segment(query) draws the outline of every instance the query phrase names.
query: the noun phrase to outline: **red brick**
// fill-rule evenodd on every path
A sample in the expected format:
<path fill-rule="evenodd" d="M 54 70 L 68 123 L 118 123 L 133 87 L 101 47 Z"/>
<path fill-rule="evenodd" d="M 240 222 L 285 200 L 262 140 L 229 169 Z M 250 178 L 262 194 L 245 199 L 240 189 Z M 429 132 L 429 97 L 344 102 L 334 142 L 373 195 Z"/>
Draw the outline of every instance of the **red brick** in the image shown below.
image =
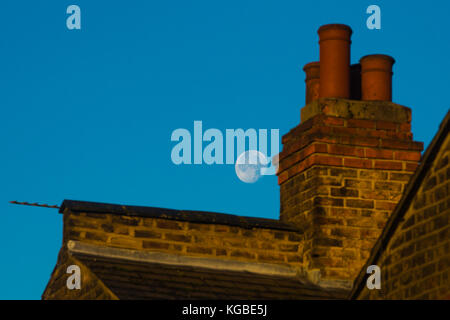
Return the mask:
<path fill-rule="evenodd" d="M 364 149 L 351 146 L 339 145 L 332 144 L 328 145 L 328 152 L 331 154 L 345 155 L 359 157 L 364 157 Z"/>
<path fill-rule="evenodd" d="M 371 137 L 380 138 L 389 138 L 388 131 L 378 130 L 372 130 L 367 132 L 367 136 Z"/>
<path fill-rule="evenodd" d="M 290 156 L 286 157 L 280 161 L 279 166 L 279 172 L 283 172 L 286 169 L 299 162 L 303 160 L 310 155 L 314 153 L 326 153 L 327 151 L 327 145 L 325 144 L 319 144 L 315 143 L 295 153 Z"/>
<path fill-rule="evenodd" d="M 313 118 L 309 119 L 306 121 L 299 124 L 299 125 L 292 129 L 287 134 L 283 136 L 282 142 L 285 143 L 291 139 L 291 138 L 295 137 L 299 134 L 308 130 L 314 127 L 314 125 L 317 125 L 316 120 L 317 116 Z"/>
<path fill-rule="evenodd" d="M 365 128 L 374 129 L 376 128 L 376 124 L 375 121 L 369 120 L 362 120 L 350 119 L 348 120 L 347 121 L 347 126 L 351 128 Z"/>
<path fill-rule="evenodd" d="M 343 126 L 344 124 L 344 119 L 335 117 L 326 117 L 323 119 L 323 123 L 326 125 L 337 126 Z"/>
<path fill-rule="evenodd" d="M 383 131 L 385 130 L 376 130 L 372 131 L 368 131 L 368 135 L 373 137 L 377 137 L 383 139 L 404 140 L 412 140 L 412 133 L 408 132 L 385 131 Z"/>
<path fill-rule="evenodd" d="M 362 168 L 371 169 L 372 167 L 372 160 L 363 159 L 353 158 L 344 158 L 344 166 L 352 167 L 357 168 Z"/>
<path fill-rule="evenodd" d="M 310 158 L 306 159 L 306 160 L 296 164 L 287 171 L 289 176 L 289 178 L 305 170 L 309 164 L 310 163 Z M 309 161 L 307 161 L 308 159 Z"/>
<path fill-rule="evenodd" d="M 402 140 L 404 141 L 398 140 L 385 139 L 381 140 L 381 147 L 385 148 L 398 149 L 412 150 L 421 151 L 423 150 L 423 143 L 421 142 L 408 141 Z"/>
<path fill-rule="evenodd" d="M 291 178 L 302 172 L 308 168 L 315 164 L 314 159 L 315 155 L 312 156 L 305 159 L 305 160 L 298 163 L 293 166 L 287 170 L 278 175 L 278 183 L 281 184 Z"/>
<path fill-rule="evenodd" d="M 389 130 L 396 131 L 397 127 L 397 123 L 385 121 L 377 121 L 376 124 L 376 128 L 378 129 L 385 130 Z"/>
<path fill-rule="evenodd" d="M 410 132 L 411 130 L 411 124 L 409 123 L 403 123 L 399 125 L 399 130 L 402 132 Z"/>
<path fill-rule="evenodd" d="M 375 138 L 367 137 L 347 136 L 343 136 L 339 138 L 340 142 L 344 144 L 348 144 L 357 146 L 378 147 L 379 145 L 379 139 Z"/>
<path fill-rule="evenodd" d="M 295 152 L 300 150 L 306 146 L 311 138 L 311 136 L 302 136 L 301 138 L 296 140 L 289 143 L 284 144 L 283 149 L 280 153 L 279 156 L 280 161 L 285 158 L 289 156 Z"/>
<path fill-rule="evenodd" d="M 381 147 L 385 148 L 396 149 L 406 149 L 406 150 L 410 149 L 410 143 L 409 141 L 405 141 L 386 139 L 382 139 L 381 142 Z"/>
<path fill-rule="evenodd" d="M 286 181 L 287 179 L 288 181 L 289 176 L 287 171 L 286 171 L 282 172 L 282 173 L 278 175 L 278 184 L 280 185 Z"/>
<path fill-rule="evenodd" d="M 335 166 L 342 166 L 342 158 L 340 157 L 334 157 L 322 155 L 316 155 L 318 156 L 314 156 L 313 160 L 314 164 L 328 165 Z"/>
<path fill-rule="evenodd" d="M 412 140 L 412 133 L 410 132 L 398 132 L 386 131 L 387 133 L 388 138 L 392 139 L 405 140 Z"/>
<path fill-rule="evenodd" d="M 424 147 L 424 143 L 422 142 L 412 141 L 410 146 L 411 150 L 413 150 L 422 151 Z"/>
<path fill-rule="evenodd" d="M 415 172 L 418 166 L 418 163 L 404 163 L 405 168 L 403 169 L 406 171 L 410 171 Z"/>
<path fill-rule="evenodd" d="M 420 152 L 408 151 L 396 151 L 395 154 L 395 159 L 398 160 L 418 161 L 420 161 L 421 157 L 421 156 Z"/>
<path fill-rule="evenodd" d="M 340 137 L 336 136 L 327 135 L 329 136 L 327 136 L 320 134 L 315 137 L 315 140 L 318 141 L 326 143 L 340 143 Z"/>
<path fill-rule="evenodd" d="M 357 128 L 339 127 L 334 127 L 333 129 L 333 133 L 336 134 L 341 135 L 339 134 L 350 135 L 358 135 L 359 132 Z"/>
<path fill-rule="evenodd" d="M 290 156 L 296 152 L 308 147 L 308 145 L 313 143 L 317 141 L 321 141 L 322 140 L 315 136 L 317 135 L 305 135 L 289 144 L 285 144 L 282 151 L 279 155 L 279 159 L 280 161 Z M 320 147 L 313 147 L 316 148 L 320 148 L 317 150 L 322 150 L 323 146 L 322 147 L 318 146 Z M 324 142 L 328 142 L 328 140 L 326 139 L 327 141 L 322 141 Z M 318 151 L 316 152 L 320 152 L 322 151 Z"/>
<path fill-rule="evenodd" d="M 326 153 L 327 151 L 327 144 L 319 143 L 315 143 L 314 145 L 313 143 L 314 151 L 314 152 L 319 153 Z"/>
<path fill-rule="evenodd" d="M 389 159 L 393 159 L 393 152 L 394 151 L 390 150 L 375 148 L 366 148 L 365 151 L 365 156 L 369 158 Z"/>
<path fill-rule="evenodd" d="M 334 133 L 334 129 L 338 129 L 337 127 L 333 128 L 334 127 L 329 127 L 323 126 L 318 128 L 318 132 L 322 134 L 331 135 Z"/>
<path fill-rule="evenodd" d="M 412 120 L 412 110 L 410 108 L 406 108 L 405 110 L 407 114 L 407 121 L 409 124 Z"/>

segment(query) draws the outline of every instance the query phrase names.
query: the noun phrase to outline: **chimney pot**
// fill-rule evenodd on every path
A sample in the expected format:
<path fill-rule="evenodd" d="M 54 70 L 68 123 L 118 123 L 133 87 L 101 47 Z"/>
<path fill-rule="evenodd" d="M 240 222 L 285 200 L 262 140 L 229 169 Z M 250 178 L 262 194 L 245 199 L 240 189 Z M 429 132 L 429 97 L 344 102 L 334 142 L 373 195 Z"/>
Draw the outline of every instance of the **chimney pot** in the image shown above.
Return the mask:
<path fill-rule="evenodd" d="M 319 36 L 320 54 L 320 79 L 319 96 L 327 98 L 350 98 L 350 49 L 352 29 L 349 26 L 341 24 L 328 24 L 320 27 L 318 31 Z"/>
<path fill-rule="evenodd" d="M 395 62 L 393 58 L 387 55 L 378 54 L 364 56 L 360 59 L 361 69 L 362 100 L 369 101 L 379 100 L 380 101 L 392 101 L 392 67 Z"/>
<path fill-rule="evenodd" d="M 312 62 L 305 65 L 303 69 L 306 75 L 305 81 L 306 85 L 306 95 L 305 93 L 306 104 L 307 104 L 319 98 L 319 93 L 320 71 L 320 62 Z"/>

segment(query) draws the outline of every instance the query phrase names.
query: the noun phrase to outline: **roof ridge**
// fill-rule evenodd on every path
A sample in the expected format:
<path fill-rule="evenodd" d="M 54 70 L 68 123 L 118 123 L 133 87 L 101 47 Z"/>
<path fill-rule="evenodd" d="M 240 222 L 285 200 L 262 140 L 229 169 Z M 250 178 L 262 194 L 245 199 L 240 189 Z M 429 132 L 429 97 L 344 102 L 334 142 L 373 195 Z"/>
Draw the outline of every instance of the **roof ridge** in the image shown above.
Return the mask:
<path fill-rule="evenodd" d="M 59 213 L 63 213 L 67 209 L 74 212 L 81 212 L 103 214 L 101 213 L 131 216 L 158 218 L 172 220 L 184 221 L 209 224 L 222 224 L 241 227 L 249 229 L 254 228 L 262 228 L 298 232 L 302 232 L 299 228 L 293 224 L 284 222 L 277 219 L 272 219 L 255 217 L 241 216 L 230 214 L 203 211 L 185 210 L 169 209 L 156 207 L 134 206 L 96 202 L 69 200 L 64 200 L 60 208 Z"/>

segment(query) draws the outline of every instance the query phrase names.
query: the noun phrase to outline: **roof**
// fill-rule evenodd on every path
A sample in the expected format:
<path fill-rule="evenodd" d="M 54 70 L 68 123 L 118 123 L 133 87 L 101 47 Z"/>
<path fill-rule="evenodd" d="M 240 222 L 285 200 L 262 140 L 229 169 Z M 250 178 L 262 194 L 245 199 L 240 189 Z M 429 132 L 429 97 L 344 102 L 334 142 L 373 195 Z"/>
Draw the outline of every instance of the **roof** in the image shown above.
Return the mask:
<path fill-rule="evenodd" d="M 364 279 L 366 275 L 367 266 L 374 265 L 386 247 L 389 241 L 408 210 L 411 203 L 425 178 L 444 142 L 450 130 L 450 112 L 449 110 L 441 123 L 437 133 L 428 147 L 422 158 L 421 163 L 407 185 L 404 194 L 391 215 L 381 235 L 375 244 L 372 250 L 369 258 L 356 279 L 352 290 L 349 297 L 351 298 L 355 298 L 363 288 L 365 284 Z"/>
<path fill-rule="evenodd" d="M 312 283 L 299 276 L 284 276 L 275 270 L 276 275 L 265 272 L 251 272 L 245 267 L 239 272 L 236 267 L 229 271 L 222 268 L 196 266 L 192 264 L 187 265 L 168 263 L 164 263 L 171 260 L 163 259 L 158 263 L 153 259 L 149 259 L 141 253 L 126 249 L 105 248 L 101 246 L 88 246 L 78 243 L 73 243 L 68 246 L 70 254 L 83 264 L 113 293 L 120 299 L 203 299 L 207 300 L 222 299 L 263 299 L 284 299 L 331 299 L 344 298 L 347 292 L 342 290 L 327 290 Z"/>
<path fill-rule="evenodd" d="M 103 214 L 109 214 L 155 218 L 193 222 L 209 224 L 221 224 L 235 226 L 250 229 L 255 227 L 298 232 L 300 231 L 295 225 L 283 222 L 279 220 L 262 218 L 237 216 L 236 215 L 212 212 L 184 210 L 179 210 L 153 207 L 124 205 L 82 201 L 64 200 L 58 212 L 63 213 L 67 209 L 73 212 L 79 212 Z"/>

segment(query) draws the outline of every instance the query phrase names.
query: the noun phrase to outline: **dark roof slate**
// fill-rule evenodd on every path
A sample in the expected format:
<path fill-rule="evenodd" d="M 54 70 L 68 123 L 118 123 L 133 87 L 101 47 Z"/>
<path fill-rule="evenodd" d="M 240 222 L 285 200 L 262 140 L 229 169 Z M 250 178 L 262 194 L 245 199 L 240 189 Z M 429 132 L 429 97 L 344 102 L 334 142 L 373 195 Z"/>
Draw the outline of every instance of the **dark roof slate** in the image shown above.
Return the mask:
<path fill-rule="evenodd" d="M 178 299 L 182 300 L 191 299 L 203 299 L 207 300 L 222 299 L 250 300 L 259 299 L 263 300 L 292 299 L 336 299 L 345 297 L 347 291 L 336 291 L 327 290 L 296 277 L 275 276 L 256 274 L 248 272 L 242 272 L 218 270 L 189 266 L 175 266 L 164 264 L 132 261 L 81 254 L 76 254 L 75 258 L 84 264 L 120 299 L 126 300 L 131 299 Z"/>
<path fill-rule="evenodd" d="M 235 215 L 212 212 L 180 210 L 153 207 L 124 205 L 82 201 L 68 200 L 64 200 L 58 212 L 62 213 L 67 209 L 73 212 L 81 212 L 102 214 L 109 214 L 144 217 L 174 220 L 211 224 L 221 224 L 241 227 L 250 229 L 254 227 L 298 232 L 301 232 L 295 225 L 272 219 L 239 216 Z"/>

